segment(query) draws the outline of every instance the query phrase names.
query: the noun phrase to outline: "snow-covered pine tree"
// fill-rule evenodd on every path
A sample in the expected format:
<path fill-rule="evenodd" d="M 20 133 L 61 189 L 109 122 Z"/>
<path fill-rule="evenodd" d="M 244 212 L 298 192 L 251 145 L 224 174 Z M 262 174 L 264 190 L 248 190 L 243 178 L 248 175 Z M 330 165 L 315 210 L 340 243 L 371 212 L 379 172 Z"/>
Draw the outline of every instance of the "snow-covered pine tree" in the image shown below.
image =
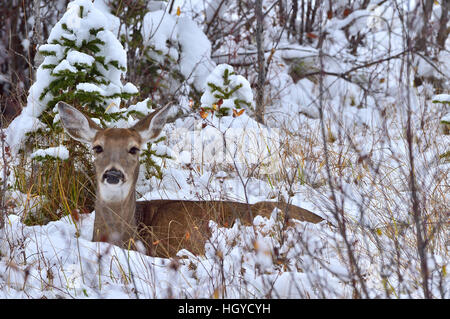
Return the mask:
<path fill-rule="evenodd" d="M 63 213 L 79 207 L 90 208 L 89 202 L 94 192 L 94 186 L 85 176 L 92 176 L 93 172 L 89 150 L 84 146 L 65 137 L 60 126 L 56 106 L 57 102 L 65 101 L 96 120 L 103 127 L 116 126 L 121 119 L 127 120 L 125 110 L 120 108 L 121 103 L 139 92 L 132 83 L 122 84 L 121 79 L 125 74 L 127 62 L 125 50 L 111 30 L 107 17 L 89 0 L 74 0 L 69 4 L 66 12 L 53 28 L 46 44 L 39 46 L 39 53 L 45 57 L 36 74 L 36 80 L 30 89 L 26 106 L 19 117 L 12 122 L 7 131 L 7 141 L 11 148 L 23 152 L 21 164 L 25 166 L 31 158 L 33 170 L 31 176 L 18 176 L 19 171 L 16 172 L 15 185 L 23 193 L 28 192 L 29 185 L 38 185 L 35 196 L 43 198 L 37 211 L 39 216 L 31 218 L 31 222 L 41 222 L 60 217 L 52 215 L 57 211 Z"/>
<path fill-rule="evenodd" d="M 41 67 L 50 71 L 50 76 L 44 78 L 48 82 L 39 93 L 39 99 L 46 102 L 48 109 L 52 109 L 59 100 L 84 108 L 84 111 L 97 118 L 102 122 L 108 122 L 116 120 L 120 117 L 119 107 L 122 99 L 126 100 L 138 93 L 136 87 L 130 83 L 122 86 L 121 77 L 126 73 L 126 52 L 111 30 L 108 30 L 108 21 L 104 14 L 94 6 L 90 0 L 75 0 L 69 4 L 67 12 L 51 31 L 47 44 L 40 47 L 39 52 L 46 57 Z"/>
<path fill-rule="evenodd" d="M 206 80 L 206 89 L 201 98 L 201 103 L 202 109 L 206 112 L 212 112 L 218 117 L 235 115 L 240 115 L 244 109 L 252 106 L 253 94 L 249 82 L 242 76 L 235 73 L 232 66 L 225 64 L 219 64 L 213 71 Z"/>

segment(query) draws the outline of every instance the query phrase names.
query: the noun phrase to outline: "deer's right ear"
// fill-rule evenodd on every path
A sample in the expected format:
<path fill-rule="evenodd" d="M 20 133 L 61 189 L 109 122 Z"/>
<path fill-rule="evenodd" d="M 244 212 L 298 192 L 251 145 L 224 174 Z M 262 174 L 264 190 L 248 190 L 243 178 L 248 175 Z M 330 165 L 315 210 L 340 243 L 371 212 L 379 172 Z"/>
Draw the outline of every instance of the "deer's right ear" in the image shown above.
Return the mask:
<path fill-rule="evenodd" d="M 73 107 L 63 102 L 59 102 L 57 106 L 59 112 L 62 125 L 67 133 L 73 138 L 79 141 L 86 143 L 92 143 L 96 134 L 100 129 L 95 122 Z"/>

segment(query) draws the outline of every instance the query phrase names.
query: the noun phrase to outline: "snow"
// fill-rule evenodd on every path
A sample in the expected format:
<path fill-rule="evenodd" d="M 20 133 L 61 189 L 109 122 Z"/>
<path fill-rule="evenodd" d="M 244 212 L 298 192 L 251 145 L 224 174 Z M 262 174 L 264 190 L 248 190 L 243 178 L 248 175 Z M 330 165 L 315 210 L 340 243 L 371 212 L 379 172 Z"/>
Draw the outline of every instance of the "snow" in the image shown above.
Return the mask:
<path fill-rule="evenodd" d="M 20 116 L 13 120 L 12 122 L 5 131 L 6 137 L 6 141 L 7 145 L 14 146 L 23 144 L 26 138 L 25 134 L 31 132 L 35 131 L 40 128 L 44 128 L 46 126 L 35 117 L 30 116 L 27 114 L 22 115 L 24 116 Z M 12 146 L 13 154 L 18 153 L 18 148 Z M 23 134 L 17 134 L 17 132 L 21 132 Z"/>
<path fill-rule="evenodd" d="M 96 92 L 100 94 L 101 95 L 106 95 L 105 91 L 96 85 L 91 83 L 78 83 L 76 89 L 78 90 L 88 92 Z"/>
<path fill-rule="evenodd" d="M 439 95 L 435 95 L 432 100 L 433 100 L 433 102 L 450 103 L 450 94 L 437 94 Z"/>
<path fill-rule="evenodd" d="M 120 19 L 113 14 L 112 13 L 110 9 L 105 2 L 105 0 L 94 0 L 94 7 L 96 8 L 104 14 L 107 19 L 107 23 L 106 25 L 108 30 L 110 30 L 113 34 L 117 35 L 119 34 L 120 24 L 121 24 Z"/>
<path fill-rule="evenodd" d="M 45 43 L 47 44 L 41 44 L 39 47 L 39 51 L 42 52 L 47 52 L 52 53 L 57 57 L 62 57 L 62 47 L 58 44 L 51 44 Z"/>
<path fill-rule="evenodd" d="M 21 42 L 21 44 L 26 52 L 27 51 L 28 51 L 30 43 L 31 42 L 27 39 L 23 39 Z"/>
<path fill-rule="evenodd" d="M 280 50 L 278 54 L 280 54 L 281 58 L 288 60 L 296 58 L 305 58 L 314 57 L 318 55 L 318 51 L 315 49 L 308 47 L 294 44 L 290 44 L 289 46 L 284 47 Z"/>
<path fill-rule="evenodd" d="M 178 28 L 177 39 L 181 46 L 180 63 L 180 71 L 187 79 L 188 83 L 192 83 L 199 90 L 204 90 L 205 79 L 214 67 L 214 63 L 210 60 L 211 52 L 211 45 L 208 38 L 206 36 L 197 25 L 197 24 L 188 18 L 183 17 L 178 20 Z"/>
<path fill-rule="evenodd" d="M 441 122 L 444 123 L 450 124 L 450 113 L 448 113 L 441 118 Z"/>
<path fill-rule="evenodd" d="M 112 61 L 117 61 L 119 65 L 126 67 L 127 63 L 126 53 L 121 44 L 114 34 L 108 30 L 98 32 L 97 37 L 102 41 L 106 43 L 101 48 L 100 54 L 105 57 L 105 63 L 109 63 Z M 120 77 L 117 81 L 116 82 L 120 81 Z"/>
<path fill-rule="evenodd" d="M 148 98 L 144 100 L 139 102 L 134 105 L 129 106 L 126 111 L 128 113 L 132 111 L 138 112 L 145 116 L 148 115 L 154 111 L 150 108 L 149 109 L 148 103 L 150 100 L 150 98 Z M 134 123 L 130 123 L 130 127 L 132 124 Z"/>
<path fill-rule="evenodd" d="M 135 94 L 137 94 L 139 92 L 135 85 L 133 85 L 133 84 L 129 82 L 125 84 L 122 91 L 126 93 Z"/>
<path fill-rule="evenodd" d="M 55 75 L 61 72 L 68 71 L 72 73 L 76 73 L 77 71 L 78 70 L 67 61 L 69 60 L 62 60 L 53 70 L 53 74 L 55 74 Z"/>
<path fill-rule="evenodd" d="M 351 35 L 355 35 L 355 34 L 363 29 L 367 24 L 367 19 L 373 14 L 366 10 L 355 10 L 346 17 L 347 18 L 342 19 L 334 18 L 327 20 L 327 25 L 325 28 L 331 32 L 337 29 L 342 29 L 346 27 L 351 24 L 349 30 Z"/>
<path fill-rule="evenodd" d="M 91 56 L 87 54 L 77 51 L 73 50 L 75 51 L 70 51 L 67 55 L 67 60 L 71 65 L 80 64 L 85 64 L 89 66 L 91 66 L 94 62 L 95 61 L 94 57 Z"/>
<path fill-rule="evenodd" d="M 164 54 L 169 55 L 176 60 L 178 60 L 178 55 L 176 50 L 172 49 L 172 50 L 167 46 L 167 42 L 174 42 L 176 39 L 176 19 L 172 16 L 167 14 L 162 10 L 157 10 L 159 11 L 150 12 L 145 15 L 143 23 L 143 33 L 144 43 L 148 45 L 154 46 L 155 50 L 160 51 Z"/>
<path fill-rule="evenodd" d="M 40 157 L 44 158 L 48 156 L 50 157 L 57 158 L 63 160 L 65 160 L 69 158 L 69 152 L 65 146 L 59 146 L 57 147 L 52 147 L 44 149 L 39 149 L 34 152 L 29 156 L 32 158 Z"/>

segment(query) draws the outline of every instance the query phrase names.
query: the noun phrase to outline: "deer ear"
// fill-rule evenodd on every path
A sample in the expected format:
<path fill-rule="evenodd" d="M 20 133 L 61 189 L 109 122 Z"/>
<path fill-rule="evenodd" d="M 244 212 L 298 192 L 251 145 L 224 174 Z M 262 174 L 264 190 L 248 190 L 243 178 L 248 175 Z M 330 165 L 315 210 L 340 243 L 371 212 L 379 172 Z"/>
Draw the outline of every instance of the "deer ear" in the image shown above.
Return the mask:
<path fill-rule="evenodd" d="M 73 107 L 63 102 L 59 102 L 57 106 L 59 112 L 62 125 L 67 133 L 73 138 L 79 141 L 86 143 L 92 143 L 96 134 L 100 129 L 94 121 Z"/>
<path fill-rule="evenodd" d="M 156 138 L 160 133 L 166 122 L 171 106 L 170 104 L 159 109 L 148 115 L 137 123 L 132 127 L 135 130 L 141 135 L 142 143 L 146 143 Z"/>

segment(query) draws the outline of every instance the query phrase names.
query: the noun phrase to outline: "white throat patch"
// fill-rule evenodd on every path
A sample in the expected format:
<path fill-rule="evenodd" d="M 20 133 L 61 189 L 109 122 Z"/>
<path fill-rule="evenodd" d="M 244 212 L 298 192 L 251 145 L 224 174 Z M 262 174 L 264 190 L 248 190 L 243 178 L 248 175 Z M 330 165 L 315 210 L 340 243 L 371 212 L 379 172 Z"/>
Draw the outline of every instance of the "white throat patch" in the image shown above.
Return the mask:
<path fill-rule="evenodd" d="M 104 182 L 100 182 L 98 186 L 98 195 L 102 201 L 107 202 L 120 202 L 124 200 L 128 195 L 130 191 L 131 187 L 131 183 L 128 182 L 124 183 L 120 182 L 119 184 L 111 184 Z"/>

